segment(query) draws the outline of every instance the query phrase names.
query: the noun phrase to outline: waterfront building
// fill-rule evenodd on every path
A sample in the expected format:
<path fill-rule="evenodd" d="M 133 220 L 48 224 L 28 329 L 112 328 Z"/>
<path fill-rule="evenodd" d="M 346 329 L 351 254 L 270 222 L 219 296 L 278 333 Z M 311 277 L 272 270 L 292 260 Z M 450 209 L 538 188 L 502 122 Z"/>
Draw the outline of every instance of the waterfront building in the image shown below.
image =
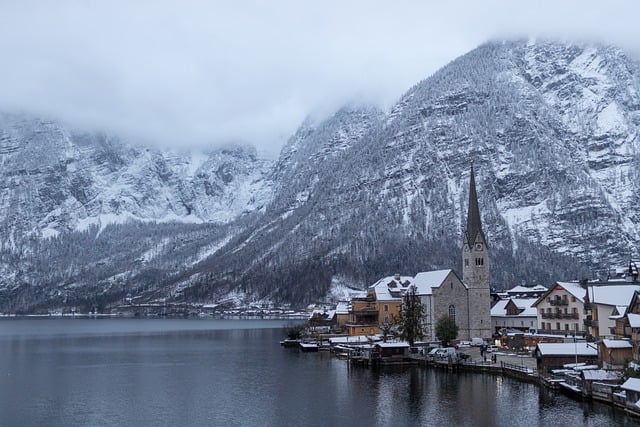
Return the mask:
<path fill-rule="evenodd" d="M 633 360 L 640 361 L 640 292 L 636 291 L 633 294 L 624 314 L 616 319 L 615 333 L 615 337 L 619 339 L 623 338 L 631 340 L 632 348 L 632 354 Z"/>
<path fill-rule="evenodd" d="M 537 366 L 538 372 L 542 375 L 548 374 L 554 369 L 560 369 L 569 364 L 584 363 L 588 365 L 598 365 L 598 351 L 594 344 L 581 341 L 582 342 L 564 343 L 538 343 L 535 349 L 534 354 L 537 360 Z"/>
<path fill-rule="evenodd" d="M 537 310 L 533 305 L 537 300 L 537 298 L 517 298 L 513 297 L 511 298 L 498 301 L 491 309 L 491 318 L 492 330 L 497 333 L 502 330 L 518 330 L 524 332 L 531 332 L 536 330 L 538 325 Z"/>
<path fill-rule="evenodd" d="M 619 369 L 623 369 L 628 361 L 632 359 L 632 343 L 628 340 L 620 340 L 604 339 L 598 342 L 598 351 L 600 366 L 604 369 L 614 370 Z"/>
<path fill-rule="evenodd" d="M 594 337 L 607 338 L 614 338 L 616 334 L 616 319 L 623 316 L 632 299 L 633 295 L 640 290 L 640 285 L 631 282 L 619 281 L 609 281 L 607 282 L 590 282 L 585 297 L 585 325 L 589 334 Z"/>
<path fill-rule="evenodd" d="M 625 392 L 626 405 L 626 409 L 630 412 L 636 415 L 640 415 L 640 378 L 629 378 L 621 385 L 621 389 Z"/>
<path fill-rule="evenodd" d="M 383 327 L 393 322 L 400 317 L 403 297 L 411 287 L 415 287 L 416 294 L 421 300 L 425 314 L 423 324 L 425 339 L 431 341 L 436 340 L 434 327 L 438 319 L 447 315 L 455 321 L 459 329 L 458 338 L 468 340 L 474 337 L 490 339 L 492 335 L 490 307 L 489 264 L 489 251 L 486 238 L 483 231 L 478 202 L 473 165 L 470 174 L 467 226 L 463 239 L 462 250 L 462 267 L 463 277 L 461 278 L 451 269 L 421 272 L 413 276 L 402 276 L 398 274 L 382 278 L 368 288 L 366 297 L 352 298 L 351 318 L 346 326 L 349 335 L 356 335 L 379 333 Z"/>
<path fill-rule="evenodd" d="M 585 289 L 577 282 L 556 282 L 532 305 L 537 309 L 538 332 L 550 334 L 577 335 L 586 335 L 584 309 Z"/>

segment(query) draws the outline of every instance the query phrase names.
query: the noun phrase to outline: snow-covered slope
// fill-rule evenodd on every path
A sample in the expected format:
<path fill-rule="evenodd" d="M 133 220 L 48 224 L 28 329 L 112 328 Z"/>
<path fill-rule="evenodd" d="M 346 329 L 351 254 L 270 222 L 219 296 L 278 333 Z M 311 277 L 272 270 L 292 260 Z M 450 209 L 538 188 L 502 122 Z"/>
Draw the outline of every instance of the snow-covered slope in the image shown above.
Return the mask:
<path fill-rule="evenodd" d="M 131 220 L 165 222 L 172 221 L 200 223 L 205 222 L 226 223 L 244 213 L 263 208 L 272 199 L 272 184 L 268 177 L 272 162 L 258 158 L 254 149 L 242 147 L 215 150 L 206 154 L 181 153 L 129 146 L 118 140 L 102 135 L 77 135 L 55 122 L 5 114 L 0 117 L 0 186 L 2 197 L 0 201 L 0 222 L 4 228 L 10 230 L 11 240 L 21 239 L 26 235 L 49 237 L 65 231 L 82 230 L 92 225 L 103 227 L 110 223 L 121 223 Z"/>
<path fill-rule="evenodd" d="M 110 289 L 117 283 L 137 289 L 152 280 L 156 289 L 143 291 L 146 298 L 211 301 L 229 294 L 301 303 L 323 297 L 336 281 L 362 287 L 385 275 L 443 268 L 459 268 L 460 248 L 465 218 L 470 160 L 475 161 L 480 207 L 492 257 L 492 280 L 495 286 L 603 275 L 610 266 L 624 265 L 630 256 L 638 256 L 640 216 L 635 198 L 640 192 L 640 71 L 636 62 L 614 47 L 525 40 L 487 43 L 461 57 L 407 91 L 388 114 L 367 106 L 348 106 L 321 122 L 305 121 L 272 165 L 245 149 L 223 150 L 203 158 L 129 147 L 105 137 L 77 137 L 53 123 L 4 120 L 0 137 L 1 186 L 0 215 L 4 232 L 4 258 L 30 272 L 43 270 L 42 256 L 34 256 L 30 269 L 6 251 L 40 254 L 52 248 L 30 244 L 20 237 L 34 233 L 48 235 L 126 216 L 155 221 L 174 218 L 183 223 L 214 221 L 222 225 L 207 229 L 209 242 L 200 228 L 170 227 L 158 234 L 151 226 L 137 231 L 140 243 L 122 260 L 113 247 L 107 260 L 86 259 L 87 265 L 120 265 L 115 269 L 105 269 L 97 282 Z M 88 280 L 73 272 L 40 282 L 38 286 L 68 295 Z M 122 239 L 133 230 L 107 226 L 105 238 Z M 143 260 L 122 278 L 116 271 L 127 270 L 127 258 Z M 57 238 L 60 242 L 84 239 L 73 233 Z M 27 283 L 34 276 L 16 273 L 11 276 Z M 170 257 L 172 251 L 183 254 L 177 262 Z"/>

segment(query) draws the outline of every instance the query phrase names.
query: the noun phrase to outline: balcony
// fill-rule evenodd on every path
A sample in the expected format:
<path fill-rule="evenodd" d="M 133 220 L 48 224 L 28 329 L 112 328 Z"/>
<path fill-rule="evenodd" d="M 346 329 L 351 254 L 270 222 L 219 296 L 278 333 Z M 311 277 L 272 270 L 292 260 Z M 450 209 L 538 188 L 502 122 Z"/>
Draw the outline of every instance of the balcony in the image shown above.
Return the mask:
<path fill-rule="evenodd" d="M 585 302 L 583 305 L 585 311 L 591 311 L 593 308 L 593 304 L 591 303 Z"/>
<path fill-rule="evenodd" d="M 578 313 L 561 313 L 560 315 L 561 317 L 559 318 L 568 319 L 578 319 Z"/>
<path fill-rule="evenodd" d="M 552 306 L 561 306 L 568 305 L 568 300 L 566 299 L 552 299 L 551 298 L 550 303 Z"/>

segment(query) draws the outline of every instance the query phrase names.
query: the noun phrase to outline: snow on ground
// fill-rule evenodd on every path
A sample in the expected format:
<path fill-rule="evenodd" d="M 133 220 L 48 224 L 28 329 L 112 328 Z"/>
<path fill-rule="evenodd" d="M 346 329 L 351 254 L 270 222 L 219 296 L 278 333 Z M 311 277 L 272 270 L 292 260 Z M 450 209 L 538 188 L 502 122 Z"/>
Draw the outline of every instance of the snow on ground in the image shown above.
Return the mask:
<path fill-rule="evenodd" d="M 625 119 L 616 102 L 613 102 L 608 105 L 598 114 L 596 123 L 597 125 L 596 134 L 604 134 L 611 133 L 620 134 L 626 132 L 627 130 Z"/>
<path fill-rule="evenodd" d="M 354 284 L 352 280 L 342 276 L 333 276 L 331 282 L 330 289 L 327 295 L 327 299 L 334 301 L 349 301 L 353 297 L 366 291 L 360 289 Z"/>

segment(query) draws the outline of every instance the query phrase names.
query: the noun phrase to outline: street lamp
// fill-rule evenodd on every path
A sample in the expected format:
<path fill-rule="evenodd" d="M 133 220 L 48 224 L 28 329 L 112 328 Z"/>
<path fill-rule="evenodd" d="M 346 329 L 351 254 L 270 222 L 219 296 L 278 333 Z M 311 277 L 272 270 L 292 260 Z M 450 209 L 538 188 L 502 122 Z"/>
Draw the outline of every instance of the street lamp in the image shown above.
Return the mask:
<path fill-rule="evenodd" d="M 577 340 L 575 331 L 574 330 L 573 336 L 574 340 L 575 354 L 575 361 L 574 370 L 577 370 L 578 363 L 577 346 Z"/>

